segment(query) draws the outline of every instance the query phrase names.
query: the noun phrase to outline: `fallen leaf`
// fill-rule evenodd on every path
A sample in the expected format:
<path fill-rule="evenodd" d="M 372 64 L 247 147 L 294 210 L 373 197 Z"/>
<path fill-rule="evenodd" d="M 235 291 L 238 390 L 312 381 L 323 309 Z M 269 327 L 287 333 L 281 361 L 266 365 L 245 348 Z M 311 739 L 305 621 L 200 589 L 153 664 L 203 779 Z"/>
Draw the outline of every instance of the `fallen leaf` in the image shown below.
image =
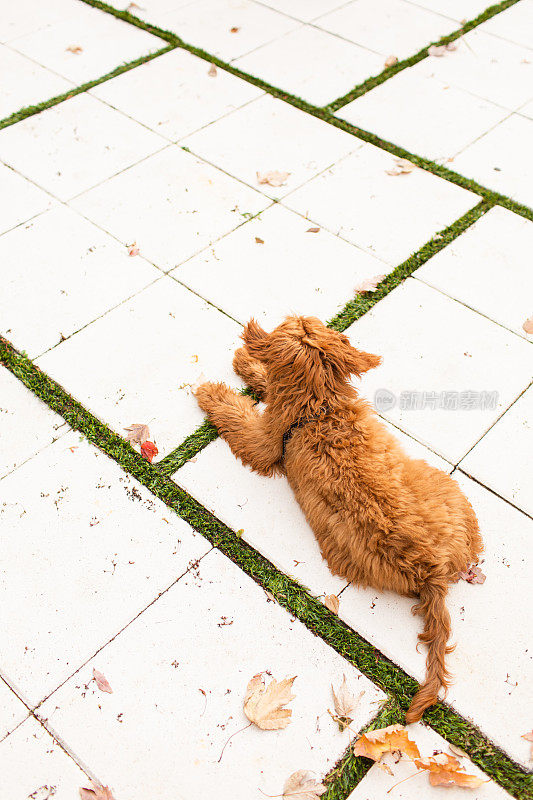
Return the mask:
<path fill-rule="evenodd" d="M 133 424 L 123 430 L 128 432 L 126 440 L 132 443 L 142 445 L 148 440 L 150 435 L 148 426 L 144 424 Z"/>
<path fill-rule="evenodd" d="M 333 718 L 338 724 L 341 732 L 350 725 L 353 720 L 352 714 L 359 702 L 364 692 L 361 692 L 357 698 L 351 693 L 348 687 L 345 674 L 343 677 L 343 681 L 336 693 L 332 685 L 331 687 L 334 700 L 335 715 L 330 713 Z"/>
<path fill-rule="evenodd" d="M 108 786 L 101 786 L 91 780 L 92 788 L 81 787 L 79 790 L 81 800 L 116 800 Z"/>
<path fill-rule="evenodd" d="M 338 614 L 340 603 L 338 596 L 334 595 L 326 595 L 324 599 L 324 604 L 333 614 Z"/>
<path fill-rule="evenodd" d="M 136 241 L 132 244 L 127 246 L 128 248 L 128 253 L 131 257 L 139 255 L 139 246 L 138 248 Z"/>
<path fill-rule="evenodd" d="M 216 77 L 217 75 L 217 68 L 215 64 L 213 62 L 210 66 L 210 67 L 207 74 L 211 77 Z"/>
<path fill-rule="evenodd" d="M 264 244 L 264 240 L 263 240 L 259 237 L 256 236 L 255 238 L 255 242 L 258 244 Z"/>
<path fill-rule="evenodd" d="M 386 67 L 390 67 L 395 65 L 398 63 L 398 59 L 395 55 L 391 55 L 385 60 L 384 65 Z"/>
<path fill-rule="evenodd" d="M 484 783 L 487 782 L 477 777 L 464 772 L 459 762 L 456 758 L 445 753 L 439 753 L 430 757 L 415 760 L 415 764 L 418 769 L 429 771 L 429 781 L 432 786 L 458 786 L 464 788 L 477 788 Z"/>
<path fill-rule="evenodd" d="M 416 168 L 414 164 L 406 159 L 399 158 L 395 160 L 395 165 L 397 165 L 390 170 L 386 170 L 387 175 L 396 176 L 403 174 L 409 174 Z"/>
<path fill-rule="evenodd" d="M 103 674 L 94 668 L 93 669 L 93 677 L 99 689 L 104 692 L 109 693 L 114 693 L 109 683 Z"/>
<path fill-rule="evenodd" d="M 196 393 L 198 389 L 202 384 L 206 382 L 206 377 L 202 371 L 193 384 L 191 384 L 191 390 L 193 394 L 197 394 Z"/>
<path fill-rule="evenodd" d="M 532 731 L 521 736 L 521 738 L 531 743 L 530 758 L 531 759 L 533 759 L 533 729 Z"/>
<path fill-rule="evenodd" d="M 82 52 L 83 52 L 83 48 L 81 46 L 77 45 L 72 45 L 65 48 L 65 50 L 74 54 L 78 54 Z"/>
<path fill-rule="evenodd" d="M 157 446 L 153 442 L 149 441 L 145 441 L 141 446 L 141 454 L 143 458 L 151 463 L 153 459 L 159 452 Z"/>
<path fill-rule="evenodd" d="M 525 321 L 522 326 L 523 330 L 528 334 L 533 334 L 533 316 L 532 316 Z"/>
<path fill-rule="evenodd" d="M 317 782 L 307 770 L 298 770 L 291 775 L 285 783 L 282 797 L 298 798 L 298 800 L 314 800 L 326 792 L 327 788 L 323 783 Z"/>
<path fill-rule="evenodd" d="M 376 291 L 378 284 L 387 276 L 384 274 L 380 275 L 377 275 L 369 279 L 365 279 L 362 283 L 355 287 L 355 293 L 372 292 Z"/>
<path fill-rule="evenodd" d="M 443 57 L 446 51 L 446 46 L 442 45 L 431 45 L 428 49 L 428 55 L 435 57 Z"/>
<path fill-rule="evenodd" d="M 237 33 L 240 29 L 240 27 L 237 27 L 235 26 L 230 29 L 230 33 Z"/>
<path fill-rule="evenodd" d="M 267 184 L 273 187 L 278 187 L 285 185 L 286 181 L 290 174 L 289 172 L 282 172 L 274 170 L 262 174 L 258 172 L 256 173 L 258 184 Z"/>
<path fill-rule="evenodd" d="M 312 227 L 308 229 L 307 230 L 306 232 L 316 233 L 320 232 L 320 228 L 318 227 Z"/>
<path fill-rule="evenodd" d="M 464 751 L 452 744 L 448 744 L 448 746 L 452 754 L 455 755 L 460 758 L 467 758 L 468 756 Z"/>
<path fill-rule="evenodd" d="M 244 712 L 249 720 L 263 730 L 275 730 L 287 728 L 293 711 L 282 707 L 296 697 L 291 692 L 292 685 L 296 677 L 283 679 L 279 684 L 274 677 L 266 690 L 263 677 L 261 673 L 253 677 L 248 684 L 244 701 Z"/>
<path fill-rule="evenodd" d="M 191 356 L 191 359 L 192 363 L 198 363 L 198 355 L 195 354 Z"/>
<path fill-rule="evenodd" d="M 480 567 L 475 565 L 469 565 L 467 571 L 459 573 L 459 578 L 473 584 L 483 584 L 486 579 L 486 575 L 482 571 Z"/>
<path fill-rule="evenodd" d="M 130 2 L 126 9 L 124 9 L 128 12 L 131 12 L 133 8 L 134 9 L 144 10 L 143 7 L 139 6 L 138 4 L 134 2 Z"/>
<path fill-rule="evenodd" d="M 353 748 L 354 755 L 367 757 L 378 762 L 384 753 L 399 750 L 410 758 L 419 758 L 420 754 L 416 743 L 409 739 L 407 730 L 401 725 L 397 724 L 384 728 L 365 733 L 358 739 Z"/>
<path fill-rule="evenodd" d="M 445 49 L 449 51 L 456 51 L 457 49 L 457 43 L 455 42 L 451 42 L 445 45 Z"/>

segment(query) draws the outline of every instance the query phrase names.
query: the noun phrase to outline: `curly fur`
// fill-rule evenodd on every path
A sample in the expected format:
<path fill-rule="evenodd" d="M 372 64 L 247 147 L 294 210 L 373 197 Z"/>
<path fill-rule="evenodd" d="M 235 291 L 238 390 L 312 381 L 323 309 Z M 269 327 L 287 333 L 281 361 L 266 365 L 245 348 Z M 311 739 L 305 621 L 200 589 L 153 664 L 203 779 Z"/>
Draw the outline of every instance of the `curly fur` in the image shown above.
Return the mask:
<path fill-rule="evenodd" d="M 419 598 L 412 611 L 424 617 L 424 629 L 418 638 L 428 646 L 426 678 L 406 714 L 407 723 L 417 721 L 428 707 L 437 701 L 439 689 L 450 685 L 445 663 L 451 621 L 445 603 L 448 586 L 469 563 L 477 561 L 483 548 L 475 512 L 455 481 L 449 475 L 420 460 L 409 458 L 366 401 L 361 399 L 348 380 L 380 365 L 380 357 L 354 349 L 346 336 L 329 329 L 315 317 L 289 317 L 269 335 L 252 319 L 243 331 L 244 346 L 235 352 L 234 369 L 264 401 L 267 409 L 261 414 L 251 398 L 236 393 L 221 383 L 205 383 L 195 392 L 199 404 L 241 461 L 262 475 L 285 474 L 316 536 L 323 555 L 333 573 L 357 584 Z M 283 455 L 283 433 L 301 417 L 311 417 L 310 421 L 293 431 Z M 317 414 L 325 404 L 329 411 L 324 415 Z"/>

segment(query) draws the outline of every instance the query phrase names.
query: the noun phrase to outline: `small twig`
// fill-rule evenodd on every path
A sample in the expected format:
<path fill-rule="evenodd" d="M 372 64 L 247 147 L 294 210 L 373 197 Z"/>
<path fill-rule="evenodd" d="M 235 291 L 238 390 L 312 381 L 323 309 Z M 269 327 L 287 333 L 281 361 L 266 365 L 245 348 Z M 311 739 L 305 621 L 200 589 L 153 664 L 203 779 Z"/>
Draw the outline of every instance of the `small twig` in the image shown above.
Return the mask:
<path fill-rule="evenodd" d="M 243 728 L 240 729 L 230 736 L 225 743 L 220 756 L 217 763 L 220 763 L 223 756 L 223 754 L 229 742 L 234 736 L 250 727 L 253 723 L 251 721 L 248 725 Z"/>

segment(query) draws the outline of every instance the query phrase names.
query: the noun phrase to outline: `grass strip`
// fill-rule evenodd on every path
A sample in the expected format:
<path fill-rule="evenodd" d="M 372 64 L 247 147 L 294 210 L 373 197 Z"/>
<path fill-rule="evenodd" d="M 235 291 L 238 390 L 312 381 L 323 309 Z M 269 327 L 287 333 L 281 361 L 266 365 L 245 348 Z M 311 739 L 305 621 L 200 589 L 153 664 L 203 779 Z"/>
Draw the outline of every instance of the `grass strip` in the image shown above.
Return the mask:
<path fill-rule="evenodd" d="M 208 540 L 272 595 L 285 608 L 383 690 L 394 697 L 399 708 L 405 711 L 417 689 L 417 682 L 345 624 L 297 582 L 280 571 L 159 470 L 157 466 L 146 461 L 124 440 L 89 412 L 57 383 L 43 372 L 26 356 L 20 353 L 4 338 L 0 336 L 0 362 L 51 409 L 63 417 L 68 424 L 83 435 Z M 437 733 L 466 751 L 477 765 L 518 800 L 530 800 L 533 796 L 532 777 L 484 737 L 475 726 L 441 702 L 425 714 L 425 719 Z M 353 765 L 352 772 L 360 768 Z"/>
<path fill-rule="evenodd" d="M 218 431 L 207 419 L 173 451 L 156 465 L 162 473 L 166 475 L 171 475 L 175 472 L 188 461 L 199 453 L 209 444 L 218 438 Z"/>

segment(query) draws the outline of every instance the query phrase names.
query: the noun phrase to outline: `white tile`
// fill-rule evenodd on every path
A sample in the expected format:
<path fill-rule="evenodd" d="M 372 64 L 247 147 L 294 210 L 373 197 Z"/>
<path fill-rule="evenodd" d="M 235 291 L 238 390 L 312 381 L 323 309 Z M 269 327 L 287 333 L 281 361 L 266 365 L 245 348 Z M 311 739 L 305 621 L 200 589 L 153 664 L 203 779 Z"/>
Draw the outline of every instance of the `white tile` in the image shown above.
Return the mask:
<path fill-rule="evenodd" d="M 76 3 L 74 13 L 46 27 L 16 39 L 10 44 L 13 48 L 78 85 L 102 76 L 124 63 L 160 49 L 166 44 L 163 40 L 98 9 L 93 8 L 83 3 Z M 82 47 L 82 52 L 70 52 L 68 47 Z"/>
<path fill-rule="evenodd" d="M 361 382 L 361 392 L 371 400 L 377 390 L 387 389 L 396 396 L 396 406 L 382 413 L 385 417 L 455 465 L 530 382 L 533 363 L 533 354 L 529 343 L 437 291 L 414 279 L 408 279 L 345 331 L 354 345 L 384 357 L 382 366 L 367 373 Z M 439 395 L 444 392 L 456 392 L 456 406 L 461 402 L 461 392 L 473 392 L 462 401 L 466 408 L 439 408 Z M 405 401 L 412 392 L 431 394 L 421 408 L 408 408 Z M 492 408 L 489 396 L 482 407 L 480 392 L 497 393 Z"/>
<path fill-rule="evenodd" d="M 199 0 L 170 12 L 159 14 L 153 18 L 160 27 L 178 34 L 183 40 L 225 60 L 229 61 L 246 53 L 267 42 L 272 40 L 297 27 L 300 23 L 271 9 L 250 0 Z"/>
<path fill-rule="evenodd" d="M 532 523 L 526 516 L 463 475 L 455 474 L 456 479 L 470 501 L 478 517 L 485 547 L 482 568 L 487 577 L 484 584 L 476 585 L 461 581 L 450 586 L 447 604 L 452 620 L 451 642 L 457 644 L 456 650 L 445 659 L 454 679 L 446 701 L 461 714 L 470 719 L 491 739 L 517 761 L 528 765 L 529 744 L 519 737 L 530 729 L 529 699 L 532 691 L 531 678 L 530 615 L 524 598 L 530 593 Z M 417 635 L 422 629 L 422 619 L 411 614 L 412 600 L 390 593 L 380 593 L 370 589 L 359 589 L 351 586 L 341 594 L 339 616 L 419 681 L 424 677 L 426 652 L 423 646 L 416 650 Z"/>
<path fill-rule="evenodd" d="M 331 102 L 371 76 L 379 74 L 384 67 L 384 58 L 364 48 L 311 26 L 303 26 L 235 61 L 235 66 L 266 81 L 275 86 L 302 98 L 317 106 L 323 106 Z"/>
<path fill-rule="evenodd" d="M 532 0 L 521 0 L 521 2 L 517 3 L 483 23 L 480 29 L 488 32 L 494 35 L 522 45 L 530 48 L 532 47 L 531 32 L 533 25 L 533 4 Z"/>
<path fill-rule="evenodd" d="M 143 0 L 143 2 L 135 3 L 130 0 L 111 0 L 108 4 L 117 9 L 123 11 L 127 11 L 133 15 L 146 21 L 152 24 L 156 24 L 161 15 L 173 10 L 189 4 L 196 0 Z"/>
<path fill-rule="evenodd" d="M 533 121 L 518 114 L 513 114 L 465 149 L 454 160 L 453 169 L 495 191 L 500 192 L 528 206 L 533 206 L 533 170 L 529 156 L 533 132 Z"/>
<path fill-rule="evenodd" d="M 282 197 L 314 176 L 328 166 L 360 146 L 360 142 L 352 136 L 269 95 L 266 95 L 183 140 L 182 144 L 187 146 L 195 153 L 273 198 Z M 263 174 L 272 171 L 289 172 L 285 185 L 278 187 L 258 183 L 257 173 Z"/>
<path fill-rule="evenodd" d="M 342 754 L 350 739 L 349 731 L 341 734 L 327 712 L 332 703 L 330 684 L 339 685 L 344 673 L 355 694 L 365 691 L 352 724 L 356 730 L 377 711 L 384 695 L 339 655 L 276 604 L 268 601 L 265 592 L 222 554 L 213 551 L 200 564 L 197 577 L 184 578 L 42 706 L 41 713 L 50 717 L 50 725 L 86 763 L 114 787 L 117 797 L 140 800 L 149 785 L 151 800 L 166 800 L 177 795 L 207 797 L 218 787 L 220 796 L 240 800 L 263 797 L 261 793 L 279 794 L 287 777 L 302 766 L 323 775 Z M 229 736 L 248 724 L 242 709 L 247 682 L 254 674 L 266 670 L 279 680 L 295 674 L 292 722 L 284 731 L 262 731 L 252 726 L 231 739 L 219 763 L 220 754 Z M 93 665 L 108 677 L 115 693 L 103 695 L 89 683 Z M 140 736 L 138 731 L 150 731 L 150 736 Z"/>
<path fill-rule="evenodd" d="M 55 96 L 65 93 L 72 87 L 72 83 L 37 64 L 19 53 L 12 50 L 4 45 L 0 45 L 0 74 L 5 76 L 9 75 L 9 80 L 3 80 L 0 86 L 0 120 L 26 107 L 36 105 Z"/>
<path fill-rule="evenodd" d="M 309 22 L 317 17 L 325 14 L 340 6 L 345 4 L 348 0 L 261 0 L 262 4 L 305 22 Z"/>
<path fill-rule="evenodd" d="M 434 787 L 430 785 L 427 771 L 421 773 L 415 777 L 417 770 L 413 763 L 407 758 L 398 759 L 396 754 L 386 754 L 379 763 L 388 767 L 392 774 L 387 773 L 381 766 L 375 763 L 347 800 L 370 800 L 370 798 L 384 798 L 389 796 L 390 791 L 397 800 L 417 800 L 421 797 L 428 800 L 442 800 L 444 787 Z M 510 800 L 511 796 L 493 781 L 468 759 L 463 757 L 459 759 L 462 771 L 486 781 L 482 786 L 468 791 L 469 800 Z M 443 738 L 421 723 L 408 726 L 409 738 L 418 745 L 422 757 L 432 756 L 436 752 L 441 752 L 457 757 Z M 448 800 L 464 800 L 465 794 L 464 788 L 446 786 L 445 795 Z M 397 784 L 405 780 L 405 783 Z"/>
<path fill-rule="evenodd" d="M 456 30 L 457 24 L 451 20 L 402 0 L 353 0 L 355 1 L 316 20 L 314 24 L 385 56 L 394 55 L 400 60 L 413 55 L 430 43 Z"/>
<path fill-rule="evenodd" d="M 0 162 L 0 234 L 29 219 L 37 214 L 50 208 L 56 204 L 55 200 L 25 178 Z"/>
<path fill-rule="evenodd" d="M 326 321 L 335 315 L 353 296 L 355 286 L 363 280 L 389 271 L 389 266 L 369 254 L 322 229 L 317 233 L 309 232 L 310 223 L 297 214 L 276 204 L 170 273 L 178 280 L 244 324 L 253 316 L 269 329 L 280 323 L 285 316 L 294 313 L 316 316 Z M 334 265 L 334 269 L 324 269 L 327 263 Z M 263 243 L 255 242 L 258 237 Z"/>
<path fill-rule="evenodd" d="M 221 69 L 217 70 L 216 78 L 208 76 L 209 64 L 185 50 L 176 49 L 100 85 L 91 90 L 92 94 L 168 139 L 175 141 L 205 126 L 262 94 L 261 90 Z"/>
<path fill-rule="evenodd" d="M 12 690 L 8 686 L 0 677 L 0 741 L 17 727 L 28 715 L 28 709 Z"/>
<path fill-rule="evenodd" d="M 63 419 L 54 413 L 28 389 L 10 372 L 5 367 L 0 367 L 0 479 L 70 430 Z"/>
<path fill-rule="evenodd" d="M 461 468 L 470 475 L 529 514 L 533 516 L 533 493 L 531 483 L 530 463 L 531 449 L 533 445 L 533 388 L 529 388 L 474 448 L 461 463 Z"/>
<path fill-rule="evenodd" d="M 491 0 L 416 0 L 415 4 L 434 12 L 454 19 L 458 22 L 473 20 L 490 6 Z"/>
<path fill-rule="evenodd" d="M 90 325 L 37 360 L 40 367 L 57 380 L 93 413 L 123 436 L 125 427 L 137 422 L 149 424 L 161 458 L 173 449 L 203 421 L 204 417 L 189 389 L 202 372 L 215 380 L 224 380 L 235 386 L 241 385 L 231 366 L 233 353 L 240 343 L 240 326 L 170 278 L 165 277 Z"/>
<path fill-rule="evenodd" d="M 532 100 L 521 107 L 518 111 L 519 114 L 527 117 L 533 120 L 533 100 Z"/>
<path fill-rule="evenodd" d="M 413 73 L 435 78 L 447 85 L 457 87 L 510 110 L 515 109 L 533 96 L 533 56 L 530 50 L 494 37 L 477 28 L 455 41 L 456 51 L 447 51 L 444 56 L 426 58 L 412 68 Z"/>
<path fill-rule="evenodd" d="M 479 201 L 477 196 L 421 169 L 416 169 L 408 175 L 392 176 L 386 173 L 395 167 L 396 157 L 372 145 L 364 144 L 354 153 L 317 177 L 285 199 L 285 204 L 333 232 L 395 266 L 406 259 L 442 229 L 453 222 Z"/>
<path fill-rule="evenodd" d="M 417 68 L 419 64 L 397 74 L 371 91 L 340 109 L 337 116 L 350 122 L 414 153 L 439 161 L 445 162 L 453 158 L 457 153 L 507 116 L 509 111 L 462 90 L 421 74 Z M 445 165 L 457 171 L 457 162 Z"/>
<path fill-rule="evenodd" d="M 83 214 L 126 244 L 137 241 L 141 254 L 163 270 L 170 270 L 246 220 L 269 204 L 263 194 L 254 191 L 176 146 L 169 147 L 74 200 L 71 204 Z"/>
<path fill-rule="evenodd" d="M 17 269 L 9 272 L 4 280 L 0 300 L 1 331 L 17 348 L 26 350 L 31 358 L 38 356 L 142 288 L 162 274 L 140 256 L 130 258 L 127 248 L 70 209 L 61 206 L 40 216 L 0 237 L 0 263 L 17 264 Z"/>
<path fill-rule="evenodd" d="M 0 131 L 0 158 L 8 164 L 51 193 L 64 200 L 85 190 L 165 146 L 165 140 L 87 94 L 80 94 L 71 99 Z"/>
<path fill-rule="evenodd" d="M 501 207 L 494 207 L 456 239 L 434 256 L 414 273 L 416 277 L 526 338 L 521 324 L 532 314 L 531 299 L 533 295 L 533 272 L 531 268 L 531 254 L 533 250 L 533 223 Z"/>
<path fill-rule="evenodd" d="M 79 796 L 79 788 L 90 786 L 89 780 L 86 775 L 47 732 L 35 719 L 29 719 L 0 744 L 0 759 L 2 763 L 2 785 L 7 797 L 11 800 L 27 800 L 31 798 L 37 800 L 45 800 L 52 797 L 56 800 L 70 800 Z"/>
<path fill-rule="evenodd" d="M 292 576 L 311 591 L 314 596 L 339 593 L 347 584 L 346 580 L 333 576 L 321 554 L 317 541 L 302 512 L 285 477 L 268 478 L 254 473 L 233 455 L 228 445 L 219 438 L 175 473 L 174 480 L 234 531 L 242 530 L 242 538 L 285 573 Z"/>
<path fill-rule="evenodd" d="M 39 703 L 186 571 L 191 560 L 203 556 L 210 548 L 210 544 L 106 456 L 73 432 L 39 454 L 2 481 L 2 500 L 0 506 L 3 534 L 4 566 L 0 580 L 1 604 L 7 616 L 9 635 L 3 645 L 2 660 L 5 679 L 31 704 Z"/>
<path fill-rule="evenodd" d="M 48 26 L 62 19 L 75 15 L 77 6 L 70 0 L 50 0 L 44 4 L 39 0 L 25 0 L 21 3 L 3 3 L 2 8 L 2 14 L 0 18 L 0 42 L 7 42 L 24 35 Z"/>

